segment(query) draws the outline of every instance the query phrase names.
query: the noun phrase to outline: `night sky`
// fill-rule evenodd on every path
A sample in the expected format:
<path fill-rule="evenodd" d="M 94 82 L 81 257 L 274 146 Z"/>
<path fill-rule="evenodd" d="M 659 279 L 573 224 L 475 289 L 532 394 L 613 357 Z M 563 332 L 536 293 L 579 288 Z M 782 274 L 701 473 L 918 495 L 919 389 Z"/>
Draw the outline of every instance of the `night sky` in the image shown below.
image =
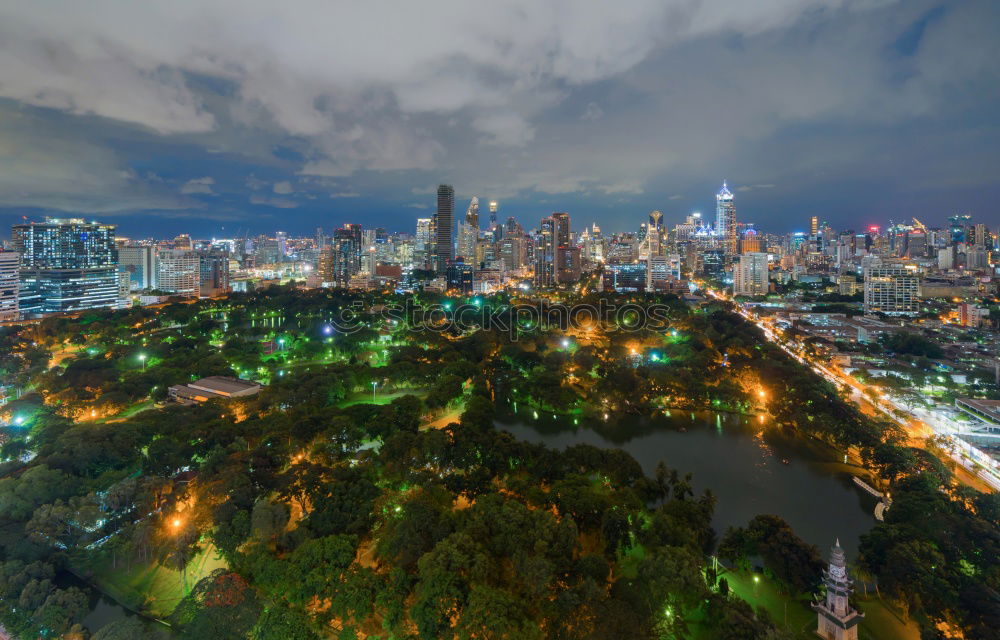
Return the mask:
<path fill-rule="evenodd" d="M 297 235 L 350 222 L 412 232 L 415 217 L 431 215 L 437 183 L 453 183 L 461 212 L 472 195 L 500 200 L 502 217 L 513 215 L 530 227 L 550 211 L 568 211 L 577 227 L 596 220 L 606 231 L 634 230 L 651 209 L 661 209 L 670 225 L 697 209 L 713 219 L 714 195 L 725 178 L 736 195 L 738 217 L 775 233 L 805 229 L 812 214 L 840 229 L 918 218 L 930 226 L 943 225 L 948 214 L 966 212 L 994 227 L 1000 224 L 1000 1 L 937 2 L 918 0 L 618 0 L 606 3 L 567 1 L 272 2 L 214 0 L 159 2 L 49 0 L 0 4 L 0 223 L 6 227 L 24 217 L 76 214 L 118 224 L 121 235 L 210 237 L 284 230 Z"/>

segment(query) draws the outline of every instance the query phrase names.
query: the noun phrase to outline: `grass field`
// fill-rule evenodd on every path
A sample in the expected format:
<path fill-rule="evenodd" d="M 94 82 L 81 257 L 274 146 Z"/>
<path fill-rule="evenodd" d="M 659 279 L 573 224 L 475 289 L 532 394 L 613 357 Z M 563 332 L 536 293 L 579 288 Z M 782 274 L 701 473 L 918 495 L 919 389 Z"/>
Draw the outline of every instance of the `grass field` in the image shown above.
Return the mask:
<path fill-rule="evenodd" d="M 170 614 L 182 598 L 198 580 L 218 568 L 223 568 L 227 566 L 212 545 L 208 545 L 189 565 L 184 573 L 153 563 L 134 563 L 130 566 L 121 563 L 114 569 L 109 562 L 80 563 L 74 566 L 76 572 L 89 577 L 89 581 L 114 600 L 129 608 L 158 619 L 164 619 Z"/>
<path fill-rule="evenodd" d="M 746 601 L 755 608 L 763 606 L 777 625 L 796 633 L 798 637 L 814 639 L 817 616 L 809 607 L 810 599 L 796 599 L 778 592 L 775 584 L 764 575 L 740 571 L 723 571 L 720 576 L 728 580 L 731 591 Z M 866 616 L 860 625 L 859 637 L 865 639 L 920 640 L 919 627 L 911 620 L 905 620 L 871 592 L 867 597 L 858 593 L 852 598 Z M 754 577 L 760 578 L 756 583 Z"/>

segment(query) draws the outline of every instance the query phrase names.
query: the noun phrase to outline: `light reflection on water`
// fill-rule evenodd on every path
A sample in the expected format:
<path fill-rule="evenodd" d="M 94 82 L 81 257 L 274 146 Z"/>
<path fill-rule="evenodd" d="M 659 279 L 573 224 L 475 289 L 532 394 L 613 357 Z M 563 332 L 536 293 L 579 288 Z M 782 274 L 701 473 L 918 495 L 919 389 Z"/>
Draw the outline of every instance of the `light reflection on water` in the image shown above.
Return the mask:
<path fill-rule="evenodd" d="M 692 414 L 681 419 L 664 416 L 650 420 L 628 417 L 607 421 L 582 421 L 585 426 L 574 426 L 572 418 L 534 422 L 529 411 L 498 418 L 497 426 L 524 440 L 561 448 L 582 443 L 625 450 L 637 460 L 649 476 L 660 461 L 683 474 L 693 473 L 692 483 L 698 493 L 710 488 L 717 498 L 714 526 L 720 534 L 729 526 L 744 525 L 757 514 L 776 514 L 788 521 L 800 536 L 824 550 L 839 536 L 850 556 L 855 557 L 859 536 L 874 526 L 874 500 L 855 487 L 851 477 L 859 469 L 837 461 L 842 454 L 824 445 L 771 428 L 757 418 L 714 413 Z"/>

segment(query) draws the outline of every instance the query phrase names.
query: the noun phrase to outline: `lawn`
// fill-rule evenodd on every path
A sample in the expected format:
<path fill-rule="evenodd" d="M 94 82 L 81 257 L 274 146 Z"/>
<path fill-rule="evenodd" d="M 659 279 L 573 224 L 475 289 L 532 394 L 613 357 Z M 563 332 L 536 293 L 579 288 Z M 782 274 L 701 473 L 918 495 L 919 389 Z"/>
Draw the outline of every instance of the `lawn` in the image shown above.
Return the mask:
<path fill-rule="evenodd" d="M 731 591 L 746 601 L 755 608 L 760 607 L 766 609 L 775 623 L 796 633 L 797 637 L 814 638 L 817 616 L 809 607 L 810 599 L 795 599 L 779 592 L 774 582 L 763 575 L 750 572 L 724 570 L 720 576 L 728 580 Z M 867 596 L 858 593 L 852 598 L 866 616 L 860 625 L 859 637 L 863 640 L 889 638 L 896 640 L 919 640 L 920 636 L 916 623 L 911 620 L 905 620 L 873 593 Z"/>
<path fill-rule="evenodd" d="M 91 576 L 87 581 L 122 605 L 158 619 L 164 619 L 171 613 L 181 599 L 197 581 L 217 568 L 225 568 L 226 564 L 212 545 L 208 545 L 189 565 L 184 573 L 153 563 L 133 563 L 129 568 L 122 564 L 115 568 L 108 561 L 95 561 L 74 563 L 75 572 L 84 576 Z"/>
<path fill-rule="evenodd" d="M 339 408 L 344 408 L 359 404 L 367 404 L 386 405 L 398 398 L 408 395 L 413 395 L 421 398 L 426 395 L 426 391 L 419 389 L 401 389 L 389 393 L 385 393 L 377 391 L 373 403 L 373 397 L 371 391 L 353 393 L 349 397 L 339 404 Z"/>

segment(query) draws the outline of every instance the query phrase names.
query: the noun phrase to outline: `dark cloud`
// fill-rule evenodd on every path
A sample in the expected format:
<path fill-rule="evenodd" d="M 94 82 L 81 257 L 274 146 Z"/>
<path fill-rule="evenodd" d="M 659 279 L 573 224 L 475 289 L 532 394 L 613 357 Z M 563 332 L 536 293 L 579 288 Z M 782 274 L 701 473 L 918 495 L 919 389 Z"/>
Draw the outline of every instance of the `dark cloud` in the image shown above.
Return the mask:
<path fill-rule="evenodd" d="M 928 0 L 622 0 L 612 4 L 522 0 L 482 4 L 447 0 L 354 3 L 182 1 L 165 4 L 55 1 L 0 7 L 0 211 L 11 218 L 23 211 L 74 211 L 117 216 L 121 224 L 174 230 L 181 210 L 197 211 L 202 220 L 240 219 L 266 230 L 279 207 L 283 224 L 302 230 L 358 218 L 396 228 L 412 228 L 414 205 L 429 205 L 437 182 L 453 182 L 462 198 L 477 195 L 502 199 L 505 213 L 519 215 L 529 224 L 552 206 L 612 229 L 632 229 L 648 209 L 659 208 L 675 221 L 693 208 L 709 209 L 716 184 L 726 177 L 737 189 L 740 215 L 781 231 L 803 216 L 817 214 L 848 226 L 872 215 L 919 215 L 934 221 L 959 208 L 996 225 L 1000 90 L 996 70 L 1000 6 L 989 0 L 945 3 Z"/>

